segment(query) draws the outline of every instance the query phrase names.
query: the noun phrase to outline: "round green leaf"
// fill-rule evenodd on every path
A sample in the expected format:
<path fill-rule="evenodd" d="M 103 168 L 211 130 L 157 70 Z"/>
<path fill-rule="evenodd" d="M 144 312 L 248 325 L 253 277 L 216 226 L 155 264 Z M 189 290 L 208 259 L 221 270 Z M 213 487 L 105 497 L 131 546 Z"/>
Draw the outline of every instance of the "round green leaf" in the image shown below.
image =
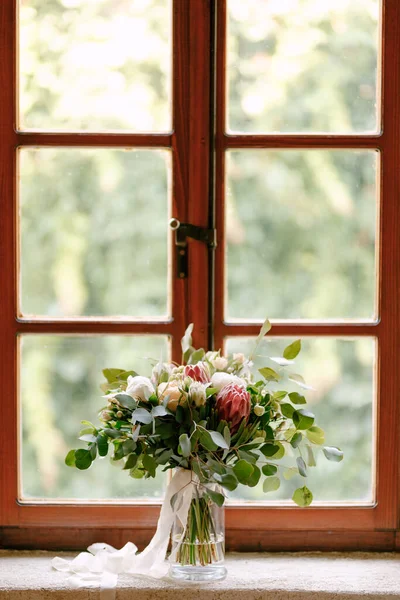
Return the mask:
<path fill-rule="evenodd" d="M 292 497 L 292 499 L 297 505 L 301 507 L 305 507 L 309 506 L 312 502 L 313 498 L 313 496 L 310 490 L 305 486 L 304 487 L 296 489 Z"/>
<path fill-rule="evenodd" d="M 75 461 L 75 455 L 76 449 L 75 451 L 74 449 L 69 451 L 65 458 L 65 464 L 70 467 L 74 467 L 76 466 Z"/>
<path fill-rule="evenodd" d="M 290 419 L 292 418 L 293 414 L 295 411 L 294 407 L 291 404 L 287 403 L 282 403 L 280 406 L 282 415 Z"/>
<path fill-rule="evenodd" d="M 99 456 L 103 457 L 107 455 L 108 453 L 108 440 L 106 436 L 101 434 L 100 433 L 97 437 L 97 444 L 98 448 Z"/>
<path fill-rule="evenodd" d="M 258 483 L 260 479 L 261 475 L 261 472 L 258 466 L 252 464 L 253 468 L 253 472 L 252 474 L 247 481 L 246 484 L 249 487 L 255 487 Z"/>
<path fill-rule="evenodd" d="M 263 466 L 262 465 L 262 470 L 263 474 L 269 477 L 275 475 L 277 471 L 277 466 L 271 464 L 267 464 Z"/>
<path fill-rule="evenodd" d="M 313 426 L 309 428 L 306 432 L 306 435 L 310 442 L 311 442 L 318 445 L 323 445 L 325 441 L 325 434 L 324 430 L 318 427 L 313 425 Z"/>
<path fill-rule="evenodd" d="M 260 450 L 266 457 L 270 458 L 272 457 L 276 460 L 278 460 L 284 456 L 285 452 L 284 447 L 280 441 L 276 441 L 272 443 L 267 443 L 262 446 Z"/>
<path fill-rule="evenodd" d="M 89 468 L 91 466 L 92 462 L 92 458 L 91 454 L 89 450 L 81 449 L 75 451 L 75 464 L 77 468 L 81 470 L 85 470 Z"/>
<path fill-rule="evenodd" d="M 315 419 L 314 415 L 310 411 L 303 409 L 299 409 L 293 412 L 293 421 L 297 429 L 306 430 L 310 428 L 313 424 Z"/>
<path fill-rule="evenodd" d="M 241 459 L 234 465 L 233 470 L 235 475 L 240 483 L 245 484 L 252 474 L 254 469 L 252 465 L 245 460 Z"/>
<path fill-rule="evenodd" d="M 272 491 L 276 491 L 280 486 L 280 481 L 279 477 L 275 476 L 273 476 L 265 479 L 263 485 L 263 489 L 264 493 L 267 493 Z"/>
<path fill-rule="evenodd" d="M 306 400 L 305 397 L 297 392 L 291 392 L 290 394 L 289 392 L 289 397 L 292 403 L 298 405 L 302 404 L 306 404 Z"/>

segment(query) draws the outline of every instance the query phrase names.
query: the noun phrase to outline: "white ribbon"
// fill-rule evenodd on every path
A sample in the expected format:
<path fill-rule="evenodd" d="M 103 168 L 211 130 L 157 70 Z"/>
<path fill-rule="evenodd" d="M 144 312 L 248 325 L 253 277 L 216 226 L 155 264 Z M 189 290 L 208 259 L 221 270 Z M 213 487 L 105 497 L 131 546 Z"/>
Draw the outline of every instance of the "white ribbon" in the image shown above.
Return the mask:
<path fill-rule="evenodd" d="M 70 574 L 68 581 L 73 587 L 96 587 L 100 585 L 100 600 L 115 600 L 115 590 L 120 573 L 145 575 L 156 578 L 161 578 L 167 575 L 169 566 L 166 557 L 171 529 L 175 519 L 179 518 L 184 532 L 186 527 L 189 509 L 193 493 L 193 487 L 198 483 L 198 479 L 192 471 L 184 469 L 178 469 L 169 483 L 161 509 L 156 531 L 151 541 L 141 554 L 137 554 L 137 546 L 129 541 L 122 549 L 118 550 L 105 543 L 97 543 L 88 547 L 88 552 L 81 553 L 71 561 L 56 556 L 52 561 L 53 568 Z M 178 543 L 170 557 L 170 562 L 174 560 L 179 545 Z M 179 492 L 179 497 L 172 508 L 171 503 L 172 497 Z"/>

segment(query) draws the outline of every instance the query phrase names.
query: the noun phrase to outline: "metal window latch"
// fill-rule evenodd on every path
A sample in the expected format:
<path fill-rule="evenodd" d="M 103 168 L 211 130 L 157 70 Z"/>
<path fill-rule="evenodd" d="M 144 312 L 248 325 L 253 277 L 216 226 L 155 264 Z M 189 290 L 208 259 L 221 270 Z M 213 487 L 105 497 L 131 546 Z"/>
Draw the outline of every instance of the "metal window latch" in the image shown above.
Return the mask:
<path fill-rule="evenodd" d="M 207 244 L 209 248 L 213 249 L 217 246 L 216 237 L 216 229 L 209 229 L 186 223 L 181 223 L 177 218 L 172 218 L 169 223 L 170 227 L 175 233 L 175 243 L 177 250 L 177 274 L 178 278 L 183 279 L 188 276 L 188 243 L 187 238 L 191 238 Z"/>

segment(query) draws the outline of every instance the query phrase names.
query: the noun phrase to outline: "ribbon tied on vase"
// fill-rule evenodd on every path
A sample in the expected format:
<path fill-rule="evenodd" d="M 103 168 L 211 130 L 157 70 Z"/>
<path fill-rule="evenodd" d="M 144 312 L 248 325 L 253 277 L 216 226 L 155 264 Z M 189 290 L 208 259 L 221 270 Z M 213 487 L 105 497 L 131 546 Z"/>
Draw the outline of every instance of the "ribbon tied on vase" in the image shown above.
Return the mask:
<path fill-rule="evenodd" d="M 100 600 L 115 600 L 115 592 L 119 574 L 146 575 L 155 578 L 161 578 L 167 576 L 169 565 L 166 558 L 171 529 L 176 518 L 181 522 L 183 530 L 185 530 L 194 488 L 199 482 L 198 478 L 192 471 L 185 469 L 177 469 L 168 485 L 161 509 L 156 531 L 148 546 L 139 555 L 137 546 L 129 541 L 124 547 L 118 550 L 105 543 L 96 543 L 88 547 L 87 552 L 82 552 L 71 561 L 56 556 L 52 561 L 52 567 L 59 571 L 69 573 L 68 581 L 72 587 L 95 587 L 100 586 Z M 173 561 L 180 544 L 178 543 L 170 557 L 169 562 Z M 175 494 L 179 494 L 179 499 L 171 505 L 171 501 Z"/>

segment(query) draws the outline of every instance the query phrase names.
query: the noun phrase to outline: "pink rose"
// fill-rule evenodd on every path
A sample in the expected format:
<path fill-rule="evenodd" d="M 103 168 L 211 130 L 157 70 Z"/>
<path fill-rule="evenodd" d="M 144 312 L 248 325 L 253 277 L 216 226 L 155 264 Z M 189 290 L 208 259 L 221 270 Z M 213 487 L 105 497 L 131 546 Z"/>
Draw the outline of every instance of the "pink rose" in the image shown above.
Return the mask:
<path fill-rule="evenodd" d="M 190 377 L 195 381 L 205 384 L 210 382 L 210 374 L 207 366 L 203 363 L 200 362 L 195 365 L 186 365 L 184 369 L 184 376 Z"/>
<path fill-rule="evenodd" d="M 250 414 L 251 404 L 250 394 L 242 387 L 234 383 L 230 383 L 221 389 L 217 396 L 216 410 L 217 409 L 219 418 L 228 422 L 232 433 L 236 432 L 242 420 L 248 421 L 247 420 Z"/>

